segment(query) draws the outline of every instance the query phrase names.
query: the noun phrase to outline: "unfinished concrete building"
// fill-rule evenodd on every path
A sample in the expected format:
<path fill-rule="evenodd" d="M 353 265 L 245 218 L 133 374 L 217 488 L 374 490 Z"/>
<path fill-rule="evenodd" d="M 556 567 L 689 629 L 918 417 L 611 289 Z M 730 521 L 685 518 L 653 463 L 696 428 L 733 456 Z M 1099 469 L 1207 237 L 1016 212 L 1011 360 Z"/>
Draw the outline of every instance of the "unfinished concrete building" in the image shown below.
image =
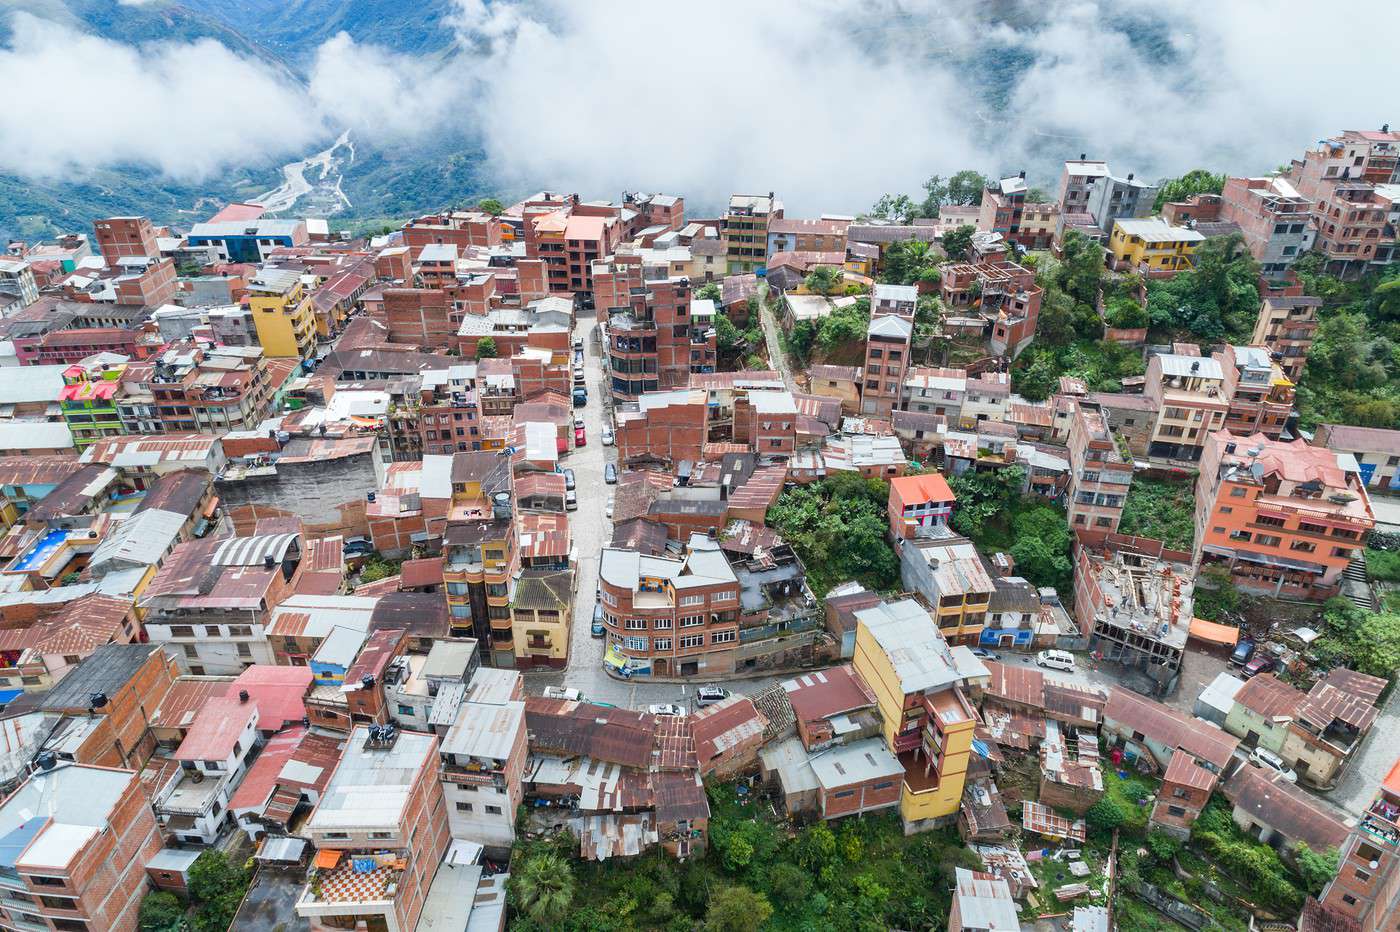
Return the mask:
<path fill-rule="evenodd" d="M 1103 551 L 1081 546 L 1077 557 L 1074 582 L 1077 620 L 1095 655 L 1144 673 L 1164 695 L 1175 689 L 1192 619 L 1194 579 L 1189 554 L 1166 549 L 1159 541 L 1110 534 Z"/>

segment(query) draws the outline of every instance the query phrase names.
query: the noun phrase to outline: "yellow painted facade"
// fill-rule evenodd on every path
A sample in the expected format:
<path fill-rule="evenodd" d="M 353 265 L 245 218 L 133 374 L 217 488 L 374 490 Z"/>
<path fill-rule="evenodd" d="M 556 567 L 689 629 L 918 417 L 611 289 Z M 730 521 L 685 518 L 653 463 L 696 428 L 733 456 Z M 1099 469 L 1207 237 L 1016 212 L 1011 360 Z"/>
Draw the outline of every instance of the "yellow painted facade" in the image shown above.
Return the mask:
<path fill-rule="evenodd" d="M 1193 256 L 1202 238 L 1201 234 L 1186 228 L 1170 227 L 1164 223 L 1154 224 L 1151 235 L 1144 236 L 1134 232 L 1135 226 L 1126 227 L 1119 221 L 1114 227 L 1110 238 L 1109 249 L 1118 267 L 1130 266 L 1134 269 L 1146 269 L 1149 274 L 1156 273 L 1160 274 L 1181 271 L 1193 267 Z"/>
<path fill-rule="evenodd" d="M 259 341 L 265 356 L 308 358 L 314 349 L 317 330 L 315 314 L 310 296 L 299 282 L 284 294 L 249 292 L 248 300 Z"/>

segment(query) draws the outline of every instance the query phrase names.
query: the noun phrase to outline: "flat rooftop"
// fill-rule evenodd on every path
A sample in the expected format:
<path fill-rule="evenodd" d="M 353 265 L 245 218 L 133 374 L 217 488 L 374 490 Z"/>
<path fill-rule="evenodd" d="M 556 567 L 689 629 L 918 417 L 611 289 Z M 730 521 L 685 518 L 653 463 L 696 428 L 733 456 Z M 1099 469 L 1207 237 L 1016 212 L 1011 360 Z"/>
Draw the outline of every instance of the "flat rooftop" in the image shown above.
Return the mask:
<path fill-rule="evenodd" d="M 415 780 L 438 746 L 434 735 L 400 731 L 391 747 L 367 746 L 368 729 L 362 725 L 352 732 L 333 776 L 307 824 L 309 831 L 377 830 L 395 831 L 401 827 L 403 813 Z"/>

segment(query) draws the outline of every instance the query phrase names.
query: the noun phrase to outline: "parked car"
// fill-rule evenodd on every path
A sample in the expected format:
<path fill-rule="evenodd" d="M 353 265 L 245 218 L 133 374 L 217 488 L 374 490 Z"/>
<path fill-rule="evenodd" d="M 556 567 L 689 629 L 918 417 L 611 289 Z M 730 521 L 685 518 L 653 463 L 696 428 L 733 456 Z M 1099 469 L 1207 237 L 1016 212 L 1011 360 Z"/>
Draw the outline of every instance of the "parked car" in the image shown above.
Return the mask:
<path fill-rule="evenodd" d="M 1241 637 L 1238 641 L 1230 657 L 1230 663 L 1237 665 L 1244 665 L 1250 660 L 1254 653 L 1256 646 L 1255 642 L 1251 639 L 1246 637 Z"/>
<path fill-rule="evenodd" d="M 602 427 L 601 438 L 603 445 L 608 446 L 612 446 L 615 441 L 615 436 L 613 430 L 609 427 Z"/>
<path fill-rule="evenodd" d="M 605 516 L 610 519 L 612 518 L 614 511 L 614 499 L 610 494 L 605 507 Z"/>
<path fill-rule="evenodd" d="M 575 416 L 573 422 L 573 426 L 577 429 L 586 427 L 585 420 L 582 416 Z"/>
<path fill-rule="evenodd" d="M 720 702 L 729 697 L 730 692 L 722 687 L 715 685 L 705 685 L 697 688 L 696 695 L 696 705 L 701 708 Z"/>
<path fill-rule="evenodd" d="M 672 703 L 666 703 L 664 704 L 655 704 L 648 706 L 648 712 L 653 715 L 674 716 L 683 716 L 686 714 L 684 709 L 679 705 Z"/>
<path fill-rule="evenodd" d="M 558 686 L 545 686 L 542 692 L 543 698 L 554 699 L 560 699 L 570 701 L 580 701 L 582 698 L 582 693 L 577 689 Z"/>
<path fill-rule="evenodd" d="M 1044 650 L 1037 653 L 1035 662 L 1039 666 L 1069 672 L 1075 672 L 1075 659 L 1072 654 L 1059 650 Z"/>
<path fill-rule="evenodd" d="M 574 407 L 581 407 L 586 406 L 588 397 L 586 388 L 582 387 L 574 387 L 572 394 L 572 399 Z"/>
<path fill-rule="evenodd" d="M 362 537 L 352 537 L 344 541 L 342 548 L 343 555 L 348 556 L 363 556 L 374 552 L 374 547 L 372 542 L 368 538 Z"/>
<path fill-rule="evenodd" d="M 999 654 L 991 650 L 979 647 L 972 650 L 973 654 L 981 659 L 987 660 L 998 661 L 1001 659 Z"/>
<path fill-rule="evenodd" d="M 573 380 L 576 385 L 581 385 L 585 383 L 585 375 L 584 366 L 575 364 L 573 368 Z"/>
<path fill-rule="evenodd" d="M 570 489 L 566 491 L 565 504 L 567 510 L 577 510 L 578 506 L 577 494 L 575 490 Z"/>
<path fill-rule="evenodd" d="M 1249 762 L 1266 770 L 1270 770 L 1281 774 L 1285 780 L 1291 783 L 1297 783 L 1297 775 L 1295 771 L 1287 766 L 1285 762 L 1274 753 L 1264 748 L 1255 748 L 1249 755 Z"/>
<path fill-rule="evenodd" d="M 618 479 L 616 466 L 612 463 L 607 463 L 605 466 L 605 483 L 610 484 L 616 484 Z"/>
<path fill-rule="evenodd" d="M 565 468 L 563 471 L 567 491 L 574 491 L 576 488 L 576 480 L 574 472 L 571 468 Z"/>
<path fill-rule="evenodd" d="M 591 627 L 591 634 L 595 637 L 603 637 L 605 633 L 604 622 L 604 611 L 601 603 L 595 603 L 595 609 L 593 615 Z"/>
<path fill-rule="evenodd" d="M 575 447 L 581 447 L 586 445 L 586 429 L 582 426 L 576 426 L 574 430 Z"/>
<path fill-rule="evenodd" d="M 572 346 L 575 351 L 582 351 L 584 347 L 584 341 L 582 337 L 574 337 L 572 341 Z"/>
<path fill-rule="evenodd" d="M 1273 656 L 1265 652 L 1259 652 L 1242 668 L 1242 675 L 1247 679 L 1263 673 L 1273 672 L 1278 666 L 1278 660 Z"/>

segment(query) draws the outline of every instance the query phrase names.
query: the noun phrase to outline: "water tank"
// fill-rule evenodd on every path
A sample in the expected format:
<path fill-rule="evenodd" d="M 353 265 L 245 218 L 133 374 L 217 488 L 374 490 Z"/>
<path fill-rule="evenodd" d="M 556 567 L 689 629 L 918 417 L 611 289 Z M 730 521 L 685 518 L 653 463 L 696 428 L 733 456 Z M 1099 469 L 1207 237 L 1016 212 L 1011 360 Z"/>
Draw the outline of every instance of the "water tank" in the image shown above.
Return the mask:
<path fill-rule="evenodd" d="M 42 770 L 47 771 L 51 770 L 56 766 L 57 760 L 55 753 L 51 751 L 43 751 L 36 759 L 37 766 Z"/>
<path fill-rule="evenodd" d="M 493 518 L 500 520 L 509 520 L 512 515 L 511 499 L 509 492 L 499 492 L 494 495 L 492 500 L 493 508 Z"/>
<path fill-rule="evenodd" d="M 371 674 L 366 674 L 361 679 L 361 684 L 363 688 L 368 689 L 372 688 L 375 683 L 375 677 Z"/>
<path fill-rule="evenodd" d="M 91 710 L 96 710 L 101 708 L 108 703 L 108 698 L 105 693 L 98 692 L 90 693 L 89 700 L 89 706 Z"/>

